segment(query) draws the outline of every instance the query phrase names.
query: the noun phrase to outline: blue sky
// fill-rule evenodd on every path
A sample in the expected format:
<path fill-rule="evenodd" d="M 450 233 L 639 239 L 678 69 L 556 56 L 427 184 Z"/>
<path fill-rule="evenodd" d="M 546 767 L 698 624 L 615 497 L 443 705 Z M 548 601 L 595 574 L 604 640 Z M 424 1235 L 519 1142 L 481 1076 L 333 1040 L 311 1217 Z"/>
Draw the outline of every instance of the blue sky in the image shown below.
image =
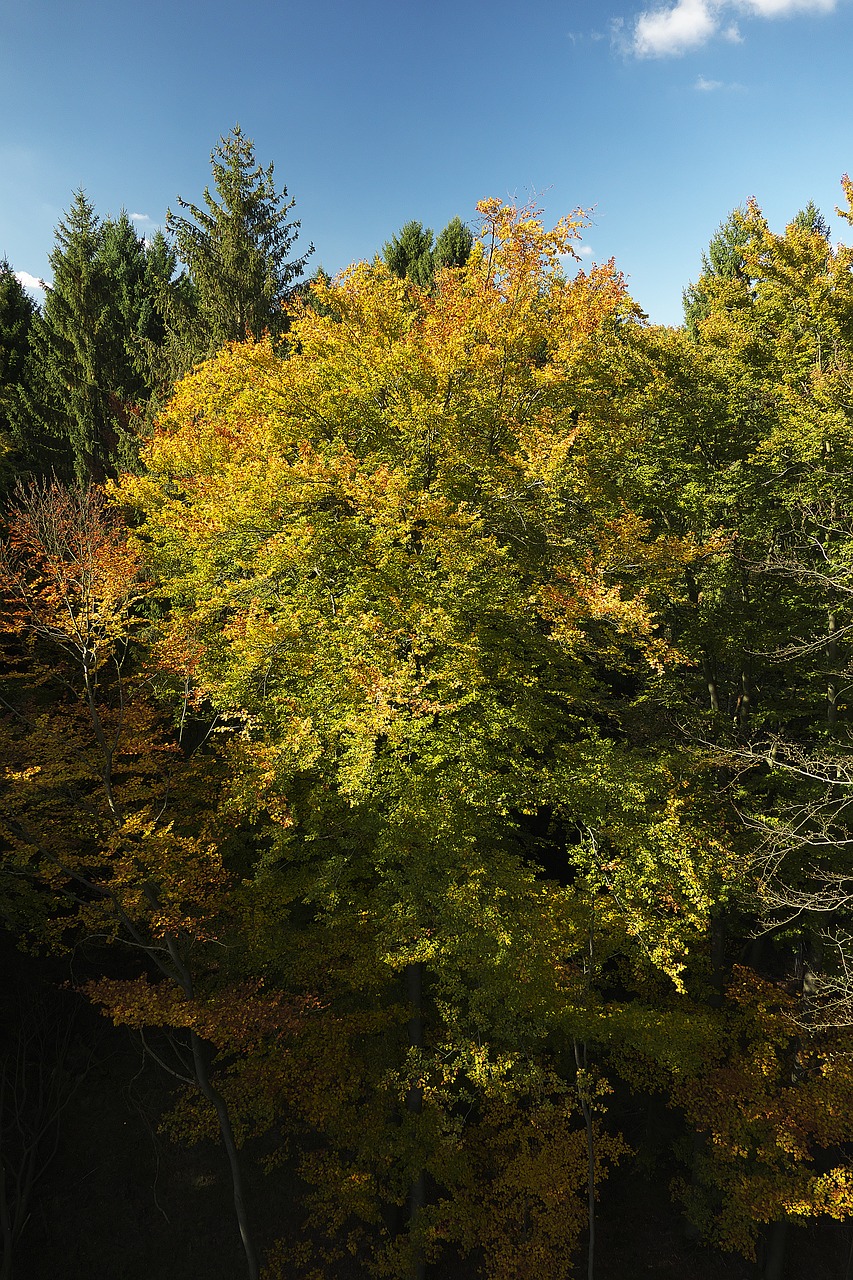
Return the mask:
<path fill-rule="evenodd" d="M 160 223 L 178 194 L 197 202 L 209 177 L 209 151 L 237 120 L 295 199 L 304 242 L 317 246 L 313 261 L 331 271 L 375 252 L 410 217 L 439 229 L 456 214 L 473 223 L 475 201 L 486 196 L 538 201 L 551 221 L 579 206 L 593 211 L 584 252 L 596 261 L 614 256 L 636 298 L 656 323 L 681 323 L 681 288 L 698 274 L 701 252 L 729 210 L 753 194 L 778 229 L 812 198 L 841 237 L 853 231 L 833 216 L 843 172 L 853 169 L 853 0 L 562 0 L 435 0 L 302 0 L 260 0 L 199 5 L 182 0 L 0 0 L 0 248 L 18 272 L 48 278 L 54 227 L 81 184 L 101 215 L 134 212 L 141 232 Z"/>

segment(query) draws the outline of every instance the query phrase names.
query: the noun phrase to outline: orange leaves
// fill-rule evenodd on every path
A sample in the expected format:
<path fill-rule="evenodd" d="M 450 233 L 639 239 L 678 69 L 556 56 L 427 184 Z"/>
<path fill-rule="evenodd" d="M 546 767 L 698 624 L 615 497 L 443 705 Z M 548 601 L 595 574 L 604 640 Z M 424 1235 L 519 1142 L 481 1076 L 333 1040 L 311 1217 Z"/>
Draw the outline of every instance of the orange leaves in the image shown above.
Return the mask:
<path fill-rule="evenodd" d="M 151 983 L 146 977 L 131 980 L 102 979 L 87 984 L 86 991 L 93 1002 L 101 1005 L 117 1025 L 127 1025 L 138 1029 L 153 1026 L 192 1030 L 223 1052 L 246 1051 L 272 1039 L 287 1043 L 299 1034 L 307 1018 L 321 1007 L 314 998 L 290 998 L 277 991 L 267 991 L 261 980 L 249 980 L 229 985 L 204 997 L 190 999 L 172 982 Z"/>
<path fill-rule="evenodd" d="M 469 1127 L 462 1161 L 464 1180 L 454 1196 L 435 1207 L 435 1238 L 457 1242 L 465 1251 L 483 1251 L 486 1280 L 515 1280 L 530 1276 L 562 1277 L 569 1274 L 570 1261 L 587 1226 L 587 1186 L 588 1164 L 587 1138 L 580 1118 L 570 1102 L 558 1095 L 541 1099 L 492 1100 L 485 1106 L 481 1120 Z M 595 1123 L 597 1181 L 604 1181 L 609 1168 L 630 1150 L 620 1137 L 609 1135 Z"/>
<path fill-rule="evenodd" d="M 129 544 L 121 524 L 106 509 L 103 492 L 95 487 L 67 489 L 55 482 L 18 493 L 19 505 L 10 512 L 7 537 L 0 545 L 0 590 L 8 603 L 3 628 L 53 641 L 89 665 L 97 665 L 110 645 L 125 634 L 130 624 L 131 610 L 141 591 L 139 556 Z"/>
<path fill-rule="evenodd" d="M 707 1134 L 706 1148 L 699 1165 L 702 1179 L 690 1189 L 683 1183 L 679 1189 L 698 1221 L 703 1219 L 701 1183 L 723 1198 L 715 1218 L 706 1217 L 708 1234 L 725 1248 L 734 1248 L 751 1257 L 758 1225 L 790 1216 L 811 1216 L 827 1212 L 846 1217 L 850 1204 L 849 1175 L 844 1165 L 826 1170 L 835 1157 L 833 1149 L 853 1140 L 853 1067 L 850 1062 L 848 1036 L 809 1037 L 797 1026 L 795 997 L 745 968 L 736 967 L 728 992 L 727 1013 L 722 1020 L 717 1061 L 708 1064 L 698 1075 L 676 1080 L 673 1098 L 697 1129 Z"/>

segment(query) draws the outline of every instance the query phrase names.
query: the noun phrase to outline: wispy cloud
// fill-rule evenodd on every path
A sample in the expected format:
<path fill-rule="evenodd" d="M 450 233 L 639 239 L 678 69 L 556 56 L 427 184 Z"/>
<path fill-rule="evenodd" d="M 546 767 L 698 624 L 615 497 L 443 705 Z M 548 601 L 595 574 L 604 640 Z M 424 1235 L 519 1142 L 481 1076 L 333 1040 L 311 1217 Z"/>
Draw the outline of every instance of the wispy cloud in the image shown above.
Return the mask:
<path fill-rule="evenodd" d="M 131 220 L 135 222 L 151 222 L 151 219 L 149 215 L 142 213 L 134 212 L 130 214 Z"/>
<path fill-rule="evenodd" d="M 800 12 L 831 12 L 836 8 L 837 0 L 735 0 L 738 6 L 744 10 L 765 17 L 784 16 Z"/>
<path fill-rule="evenodd" d="M 704 93 L 710 93 L 723 91 L 734 92 L 743 92 L 744 86 L 736 82 L 726 82 L 714 79 L 707 78 L 701 75 L 697 77 L 693 87 L 696 91 Z"/>
<path fill-rule="evenodd" d="M 630 39 L 622 38 L 621 44 L 638 57 L 663 57 L 680 55 L 702 46 L 717 34 L 738 44 L 743 38 L 732 16 L 738 12 L 749 17 L 775 18 L 807 13 L 830 13 L 837 7 L 837 0 L 675 0 L 677 2 L 640 12 L 634 21 Z"/>
<path fill-rule="evenodd" d="M 33 291 L 44 291 L 45 287 L 45 283 L 40 279 L 25 271 L 15 271 L 14 275 L 25 289 Z"/>
<path fill-rule="evenodd" d="M 639 56 L 663 56 L 680 54 L 704 44 L 717 30 L 717 18 L 708 0 L 678 0 L 672 8 L 640 13 L 635 23 L 633 39 L 633 51 Z"/>

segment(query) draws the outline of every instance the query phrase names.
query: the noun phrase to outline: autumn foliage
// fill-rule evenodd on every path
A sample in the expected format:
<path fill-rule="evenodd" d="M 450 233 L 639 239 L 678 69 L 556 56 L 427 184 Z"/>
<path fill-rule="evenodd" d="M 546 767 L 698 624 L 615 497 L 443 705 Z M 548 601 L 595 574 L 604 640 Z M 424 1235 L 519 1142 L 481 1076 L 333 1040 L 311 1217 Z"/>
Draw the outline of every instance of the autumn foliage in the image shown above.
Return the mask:
<path fill-rule="evenodd" d="M 608 1177 L 637 1154 L 631 1112 L 663 1098 L 681 1135 L 671 1189 L 707 1240 L 750 1257 L 768 1224 L 849 1213 L 849 1036 L 806 971 L 809 939 L 797 938 L 798 982 L 790 974 L 791 938 L 818 900 L 847 911 L 845 749 L 836 739 L 849 582 L 847 369 L 847 258 L 800 227 L 776 238 L 750 206 L 744 279 L 705 281 L 695 335 L 649 328 L 612 262 L 577 271 L 572 250 L 586 219 L 579 213 L 546 230 L 537 212 L 486 200 L 467 264 L 438 269 L 430 289 L 363 262 L 289 300 L 286 341 L 234 342 L 179 381 L 134 471 L 102 491 L 47 485 L 19 494 L 0 553 L 9 695 L 5 705 L 4 910 L 24 937 L 53 950 L 109 942 L 127 967 L 92 977 L 87 994 L 182 1081 L 169 1132 L 187 1141 L 219 1135 L 228 1155 L 249 1277 L 262 1273 L 243 1192 L 240 1146 L 258 1140 L 272 1169 L 289 1159 L 302 1187 L 302 1230 L 265 1243 L 268 1277 L 416 1276 L 463 1259 L 484 1280 L 569 1277 L 582 1250 L 593 1273 L 597 1200 Z M 790 328 L 791 294 L 810 325 Z"/>

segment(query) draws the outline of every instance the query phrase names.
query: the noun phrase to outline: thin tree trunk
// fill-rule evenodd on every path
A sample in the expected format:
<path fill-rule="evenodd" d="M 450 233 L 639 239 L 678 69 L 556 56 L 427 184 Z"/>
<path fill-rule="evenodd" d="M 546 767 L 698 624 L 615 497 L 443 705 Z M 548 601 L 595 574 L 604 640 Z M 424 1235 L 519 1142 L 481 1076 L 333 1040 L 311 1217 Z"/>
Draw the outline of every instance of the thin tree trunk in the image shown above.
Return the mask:
<path fill-rule="evenodd" d="M 250 1280 L 259 1280 L 260 1270 L 254 1243 L 249 1227 L 240 1161 L 227 1106 L 224 1100 L 211 1084 L 198 1035 L 191 1029 L 190 1036 L 195 1074 L 201 1092 L 213 1106 L 216 1112 L 223 1144 L 229 1163 L 231 1175 L 234 1207 L 247 1264 L 247 1269 Z"/>
<path fill-rule="evenodd" d="M 719 712 L 720 708 L 719 694 L 714 665 L 707 649 L 702 649 L 702 664 L 703 674 L 705 678 L 709 696 L 710 708 L 713 712 Z"/>
<path fill-rule="evenodd" d="M 407 999 L 411 1007 L 411 1014 L 408 1024 L 409 1048 L 419 1049 L 423 1048 L 423 1021 L 422 1006 L 424 966 L 422 962 L 413 962 L 406 966 L 405 975 Z M 418 1226 L 418 1219 L 426 1202 L 425 1175 L 422 1169 L 416 1173 L 411 1185 L 409 1198 L 410 1216 L 410 1234 L 413 1239 Z M 406 1106 L 410 1115 L 419 1115 L 422 1109 L 423 1091 L 420 1085 L 414 1083 L 409 1090 Z M 425 1280 L 425 1260 L 422 1246 L 418 1244 L 413 1252 L 412 1280 Z"/>
<path fill-rule="evenodd" d="M 835 611 L 830 611 L 828 618 L 828 633 L 829 637 L 828 650 L 829 672 L 827 682 L 827 724 L 830 729 L 834 728 L 837 722 L 838 700 L 839 688 L 836 668 L 838 659 L 837 618 Z"/>
<path fill-rule="evenodd" d="M 579 1086 L 578 1093 L 585 1125 L 587 1144 L 587 1167 L 588 1217 L 589 1221 L 588 1244 L 587 1280 L 594 1280 L 595 1238 L 596 1221 L 595 1208 L 596 1158 L 592 1108 L 589 1099 Z M 574 1053 L 578 1073 L 587 1071 L 587 1044 L 585 1040 L 582 1044 L 574 1040 Z"/>
<path fill-rule="evenodd" d="M 737 701 L 735 717 L 735 728 L 745 729 L 747 725 L 752 711 L 752 689 L 750 673 L 744 668 L 741 673 L 741 690 Z"/>
<path fill-rule="evenodd" d="M 226 1102 L 214 1088 L 211 1082 L 200 1039 L 195 1031 L 189 1030 L 195 1077 L 200 1091 L 215 1109 L 221 1136 L 228 1160 L 231 1176 L 234 1208 L 245 1255 L 249 1280 L 259 1280 L 260 1271 L 257 1253 L 249 1225 L 240 1159 Z M 174 937 L 167 937 L 166 942 L 177 980 L 188 1000 L 193 999 L 193 986 L 191 974 L 181 959 Z"/>
<path fill-rule="evenodd" d="M 13 1234 L 9 1211 L 8 1199 L 6 1185 L 6 1169 L 4 1160 L 0 1155 L 0 1244 L 2 1244 L 2 1257 L 0 1257 L 0 1280 L 11 1280 L 12 1274 L 12 1262 Z"/>

